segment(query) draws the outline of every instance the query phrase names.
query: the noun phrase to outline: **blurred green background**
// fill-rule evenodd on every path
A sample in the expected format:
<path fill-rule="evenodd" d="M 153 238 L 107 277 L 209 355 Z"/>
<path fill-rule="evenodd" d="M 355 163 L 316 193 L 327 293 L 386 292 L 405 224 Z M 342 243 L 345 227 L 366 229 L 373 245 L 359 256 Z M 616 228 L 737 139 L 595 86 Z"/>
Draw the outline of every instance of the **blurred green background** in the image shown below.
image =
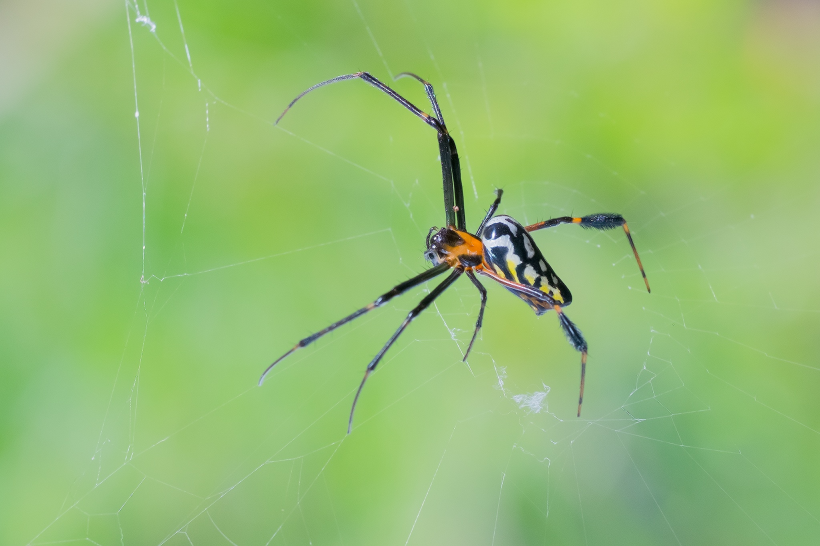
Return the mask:
<path fill-rule="evenodd" d="M 349 1 L 72 3 L 8 1 L 0 9 L 0 544 L 18 544 L 816 544 L 820 539 L 820 335 L 818 208 L 820 196 L 820 8 L 811 0 L 568 2 Z M 490 286 L 485 326 L 467 366 L 459 362 L 479 308 L 478 292 L 464 280 L 451 289 L 400 338 L 362 394 L 352 435 L 345 436 L 347 414 L 365 366 L 428 287 L 421 287 L 287 359 L 257 388 L 260 371 L 299 339 L 331 323 L 423 269 L 424 235 L 443 220 L 438 150 L 432 130 L 361 81 L 345 82 L 310 94 L 276 128 L 272 123 L 293 96 L 318 81 L 360 69 L 384 79 L 408 69 L 432 81 L 461 152 L 469 226 L 475 227 L 500 186 L 506 191 L 501 211 L 528 223 L 560 215 L 615 211 L 627 216 L 654 291 L 646 295 L 623 234 L 586 232 L 569 225 L 535 235 L 537 242 L 575 296 L 568 312 L 590 341 L 584 416 L 575 418 L 579 356 L 568 346 L 552 313 L 539 318 L 501 287 Z M 394 88 L 427 109 L 422 88 L 403 79 Z"/>

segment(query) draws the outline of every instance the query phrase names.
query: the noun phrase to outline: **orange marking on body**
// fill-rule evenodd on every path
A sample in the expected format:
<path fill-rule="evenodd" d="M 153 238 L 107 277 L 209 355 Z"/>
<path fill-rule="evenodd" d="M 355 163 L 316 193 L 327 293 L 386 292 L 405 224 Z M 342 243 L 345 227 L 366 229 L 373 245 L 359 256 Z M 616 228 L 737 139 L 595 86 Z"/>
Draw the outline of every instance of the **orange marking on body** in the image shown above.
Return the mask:
<path fill-rule="evenodd" d="M 479 255 L 483 256 L 483 244 L 480 239 L 469 233 L 463 231 L 453 230 L 463 239 L 464 243 L 453 248 L 452 246 L 453 251 L 457 251 L 461 254 Z"/>
<path fill-rule="evenodd" d="M 573 218 L 572 221 L 574 223 L 580 223 L 582 222 L 582 218 L 578 217 L 579 218 Z"/>
<path fill-rule="evenodd" d="M 453 230 L 462 240 L 461 244 L 453 246 L 448 245 L 444 247 L 447 253 L 446 262 L 452 267 L 463 267 L 459 258 L 462 257 L 477 257 L 483 262 L 484 259 L 483 254 L 484 247 L 480 239 L 469 233 L 457 230 Z"/>
<path fill-rule="evenodd" d="M 502 271 L 496 271 L 493 266 L 484 260 L 481 264 L 472 268 L 475 271 L 480 273 L 483 272 L 489 276 L 493 278 L 497 277 L 502 279 L 506 279 Z"/>
<path fill-rule="evenodd" d="M 631 234 L 625 221 L 622 226 L 632 249 L 639 268 L 645 283 L 648 293 L 652 293 L 641 261 L 637 250 L 632 239 Z"/>
<path fill-rule="evenodd" d="M 579 400 L 578 406 L 577 417 L 580 417 L 583 400 L 584 393 L 585 379 L 585 370 L 587 359 L 587 353 L 582 351 L 582 366 L 580 387 Z"/>

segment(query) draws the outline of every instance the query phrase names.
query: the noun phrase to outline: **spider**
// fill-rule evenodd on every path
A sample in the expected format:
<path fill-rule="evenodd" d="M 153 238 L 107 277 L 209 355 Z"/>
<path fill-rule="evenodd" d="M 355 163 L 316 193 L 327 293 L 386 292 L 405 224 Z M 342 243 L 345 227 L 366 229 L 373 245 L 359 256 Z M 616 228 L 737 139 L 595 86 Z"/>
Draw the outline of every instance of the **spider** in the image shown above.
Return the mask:
<path fill-rule="evenodd" d="M 379 307 L 410 289 L 449 271 L 447 278 L 426 295 L 409 314 L 367 367 L 352 404 L 347 433 L 351 432 L 355 408 L 365 383 L 385 354 L 411 322 L 438 297 L 464 274 L 480 292 L 481 304 L 473 334 L 462 359 L 465 363 L 481 327 L 488 294 L 475 273 L 498 282 L 529 305 L 538 316 L 554 309 L 564 333 L 572 347 L 581 353 L 581 377 L 577 417 L 581 414 L 588 346 L 580 330 L 566 315 L 563 309 L 572 303 L 572 294 L 545 259 L 529 233 L 563 224 L 574 224 L 587 229 L 607 230 L 622 226 L 630 244 L 648 292 L 650 287 L 626 222 L 621 214 L 601 213 L 580 217 L 564 216 L 525 226 L 506 215 L 496 215 L 504 190 L 496 189 L 496 198 L 474 233 L 467 232 L 459 158 L 454 140 L 448 131 L 432 85 L 413 73 L 404 72 L 394 78 L 410 77 L 422 83 L 435 115 L 427 114 L 382 82 L 366 71 L 336 77 L 311 86 L 296 97 L 276 120 L 275 125 L 305 95 L 321 87 L 346 80 L 361 79 L 389 96 L 436 131 L 441 161 L 446 226 L 440 229 L 433 226 L 427 234 L 424 256 L 433 266 L 420 274 L 399 284 L 364 307 L 302 340 L 267 367 L 259 379 L 260 386 L 273 367 L 288 356 L 334 330 Z"/>

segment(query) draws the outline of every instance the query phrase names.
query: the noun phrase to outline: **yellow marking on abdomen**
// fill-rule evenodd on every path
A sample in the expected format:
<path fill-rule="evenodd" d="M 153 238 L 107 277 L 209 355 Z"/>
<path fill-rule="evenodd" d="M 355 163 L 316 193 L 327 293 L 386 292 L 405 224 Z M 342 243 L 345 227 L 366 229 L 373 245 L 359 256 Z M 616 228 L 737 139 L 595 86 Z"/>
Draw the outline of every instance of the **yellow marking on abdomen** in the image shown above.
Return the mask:
<path fill-rule="evenodd" d="M 519 282 L 518 278 L 517 277 L 516 267 L 516 263 L 510 260 L 507 260 L 507 265 L 510 272 L 512 276 L 512 280 Z"/>
<path fill-rule="evenodd" d="M 547 284 L 540 286 L 540 290 L 548 295 L 558 302 L 563 303 L 564 299 L 561 294 L 560 290 Z M 552 291 L 552 294 L 549 292 Z"/>

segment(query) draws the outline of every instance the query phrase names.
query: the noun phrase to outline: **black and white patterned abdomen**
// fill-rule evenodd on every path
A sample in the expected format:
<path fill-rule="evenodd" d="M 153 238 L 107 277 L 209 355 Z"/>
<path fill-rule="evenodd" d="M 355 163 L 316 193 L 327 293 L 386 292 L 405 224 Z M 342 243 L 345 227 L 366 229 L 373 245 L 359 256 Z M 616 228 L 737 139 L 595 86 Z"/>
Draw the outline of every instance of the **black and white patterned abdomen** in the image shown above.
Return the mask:
<path fill-rule="evenodd" d="M 522 225 L 509 216 L 499 215 L 488 221 L 480 235 L 484 247 L 485 261 L 493 267 L 495 273 L 508 280 L 540 290 L 554 299 L 556 303 L 566 307 L 571 303 L 572 297 L 570 292 L 545 259 L 532 238 Z M 553 307 L 511 289 L 509 290 L 526 302 L 540 315 Z"/>

